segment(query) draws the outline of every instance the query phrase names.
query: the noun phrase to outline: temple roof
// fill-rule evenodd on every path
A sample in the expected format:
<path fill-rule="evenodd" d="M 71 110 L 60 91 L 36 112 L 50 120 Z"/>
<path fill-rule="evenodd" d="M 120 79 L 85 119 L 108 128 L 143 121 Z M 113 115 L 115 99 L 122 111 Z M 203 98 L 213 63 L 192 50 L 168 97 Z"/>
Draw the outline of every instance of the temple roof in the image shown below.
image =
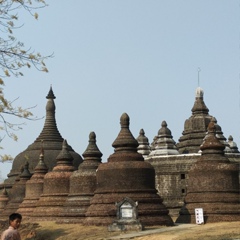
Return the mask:
<path fill-rule="evenodd" d="M 180 153 L 198 153 L 199 149 L 200 146 L 206 134 L 208 125 L 210 123 L 212 116 L 208 114 L 209 110 L 205 104 L 204 99 L 204 93 L 203 91 L 199 86 L 196 90 L 195 99 L 194 106 L 193 104 L 192 111 L 192 115 L 185 121 L 184 128 L 182 135 L 179 139 L 177 146 Z"/>

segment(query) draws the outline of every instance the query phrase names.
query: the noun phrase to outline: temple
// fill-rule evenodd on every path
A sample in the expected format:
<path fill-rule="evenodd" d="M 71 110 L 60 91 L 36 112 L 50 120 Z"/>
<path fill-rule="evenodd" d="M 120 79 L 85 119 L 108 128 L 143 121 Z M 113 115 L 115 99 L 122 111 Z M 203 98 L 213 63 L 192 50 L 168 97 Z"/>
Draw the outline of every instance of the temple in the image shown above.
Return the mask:
<path fill-rule="evenodd" d="M 143 129 L 140 130 L 139 135 L 135 138 L 129 129 L 130 121 L 128 114 L 124 113 L 120 119 L 120 132 L 113 143 L 114 153 L 110 155 L 107 162 L 102 162 L 102 152 L 97 148 L 95 131 L 90 133 L 87 147 L 83 154 L 84 160 L 62 137 L 58 130 L 55 117 L 55 96 L 51 87 L 47 96 L 46 115 L 44 126 L 40 134 L 28 148 L 16 156 L 7 179 L 0 186 L 0 219 L 5 219 L 9 213 L 18 211 L 27 219 L 35 221 L 52 220 L 58 219 L 58 223 L 79 223 L 89 225 L 100 225 L 109 226 L 116 218 L 116 203 L 121 203 L 128 199 L 137 206 L 139 220 L 144 226 L 159 225 L 173 225 L 173 218 L 177 218 L 178 223 L 194 223 L 194 208 L 204 207 L 205 222 L 230 221 L 239 221 L 240 212 L 239 193 L 240 154 L 232 136 L 225 137 L 216 117 L 209 115 L 209 110 L 204 101 L 204 92 L 199 86 L 196 90 L 191 116 L 185 121 L 182 135 L 177 142 L 173 139 L 173 135 L 166 121 L 162 120 L 160 128 L 150 145 Z"/>

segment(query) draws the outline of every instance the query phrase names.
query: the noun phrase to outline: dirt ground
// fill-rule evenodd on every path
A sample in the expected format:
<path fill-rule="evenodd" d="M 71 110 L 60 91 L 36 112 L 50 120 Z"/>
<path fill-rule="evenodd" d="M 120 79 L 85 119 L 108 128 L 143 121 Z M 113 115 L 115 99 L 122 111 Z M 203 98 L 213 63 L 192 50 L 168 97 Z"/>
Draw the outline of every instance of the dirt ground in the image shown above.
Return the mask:
<path fill-rule="evenodd" d="M 88 226 L 88 227 L 77 224 L 58 224 L 54 222 L 49 222 L 29 223 L 23 222 L 19 230 L 23 240 L 98 240 L 123 239 L 146 240 L 209 240 L 240 240 L 240 222 L 209 223 L 204 225 L 199 225 L 187 224 L 171 227 L 150 227 L 140 232 L 122 233 L 124 232 L 108 232 L 107 227 Z M 7 222 L 0 222 L 0 231 L 2 232 L 7 226 Z M 157 233 L 156 231 L 162 231 Z"/>

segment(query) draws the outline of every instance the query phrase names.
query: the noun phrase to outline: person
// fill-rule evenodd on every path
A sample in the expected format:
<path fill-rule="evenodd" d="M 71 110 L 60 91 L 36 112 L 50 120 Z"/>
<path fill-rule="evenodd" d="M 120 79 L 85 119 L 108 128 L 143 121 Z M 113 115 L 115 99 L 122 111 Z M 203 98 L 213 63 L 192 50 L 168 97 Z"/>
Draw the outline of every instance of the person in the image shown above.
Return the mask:
<path fill-rule="evenodd" d="M 19 235 L 18 229 L 20 226 L 22 218 L 21 214 L 17 213 L 12 213 L 9 217 L 9 228 L 3 232 L 1 236 L 1 240 L 21 240 L 20 233 Z"/>

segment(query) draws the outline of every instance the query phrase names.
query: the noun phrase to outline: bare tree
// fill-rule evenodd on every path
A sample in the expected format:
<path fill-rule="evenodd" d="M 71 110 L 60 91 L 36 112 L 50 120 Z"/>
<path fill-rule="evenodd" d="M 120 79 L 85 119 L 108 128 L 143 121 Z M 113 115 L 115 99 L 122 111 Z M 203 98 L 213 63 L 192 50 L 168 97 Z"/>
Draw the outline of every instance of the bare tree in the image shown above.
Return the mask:
<path fill-rule="evenodd" d="M 22 69 L 26 68 L 30 70 L 31 66 L 40 71 L 49 72 L 45 64 L 44 60 L 52 56 L 53 55 L 43 56 L 40 53 L 33 50 L 29 47 L 25 47 L 23 42 L 19 41 L 14 34 L 15 30 L 20 29 L 23 27 L 19 16 L 22 10 L 28 12 L 34 19 L 38 19 L 38 13 L 36 11 L 47 6 L 44 0 L 0 0 L 0 129 L 3 133 L 0 137 L 0 143 L 6 135 L 16 141 L 17 141 L 17 136 L 14 131 L 21 130 L 23 122 L 17 123 L 17 118 L 32 120 L 36 120 L 36 119 L 31 112 L 31 108 L 16 107 L 15 105 L 17 98 L 10 101 L 4 97 L 4 89 L 7 78 L 12 77 L 19 77 L 23 76 Z M 6 161 L 12 159 L 10 155 L 0 155 L 0 162 Z M 10 117 L 11 121 L 7 120 L 7 116 L 16 117 L 14 121 Z"/>

